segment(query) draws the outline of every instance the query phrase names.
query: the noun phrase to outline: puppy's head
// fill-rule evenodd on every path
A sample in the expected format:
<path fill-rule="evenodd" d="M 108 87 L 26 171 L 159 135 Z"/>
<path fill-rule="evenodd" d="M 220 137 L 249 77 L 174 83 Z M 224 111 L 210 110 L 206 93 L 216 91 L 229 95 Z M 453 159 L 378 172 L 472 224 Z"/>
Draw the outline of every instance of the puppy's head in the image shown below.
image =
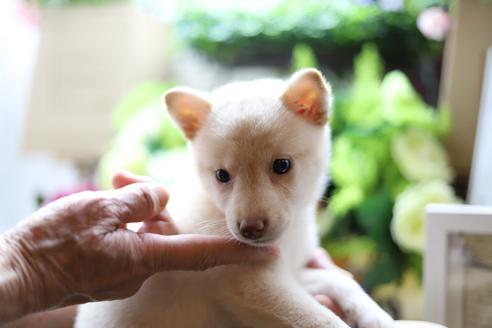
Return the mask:
<path fill-rule="evenodd" d="M 274 243 L 293 221 L 305 219 L 297 216 L 300 208 L 313 204 L 319 196 L 324 184 L 324 174 L 329 152 L 329 137 L 326 122 L 330 110 L 331 91 L 321 74 L 312 68 L 296 72 L 288 81 L 272 80 L 232 83 L 207 94 L 186 88 L 175 88 L 165 94 L 165 102 L 169 112 L 191 143 L 198 170 L 203 186 L 217 207 L 224 213 L 228 230 L 237 240 L 256 245 Z"/>

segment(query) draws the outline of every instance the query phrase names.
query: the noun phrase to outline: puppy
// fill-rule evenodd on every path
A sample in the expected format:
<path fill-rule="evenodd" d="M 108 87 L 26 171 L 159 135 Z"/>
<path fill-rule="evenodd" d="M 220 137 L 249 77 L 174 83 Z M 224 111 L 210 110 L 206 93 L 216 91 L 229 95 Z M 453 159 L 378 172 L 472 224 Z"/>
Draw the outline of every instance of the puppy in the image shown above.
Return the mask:
<path fill-rule="evenodd" d="M 336 270 L 307 269 L 306 265 L 318 243 L 315 220 L 317 203 L 323 190 L 330 149 L 329 129 L 326 123 L 331 107 L 331 90 L 320 73 L 312 68 L 296 72 L 288 81 L 272 79 L 233 83 L 206 94 L 187 88 L 175 88 L 166 93 L 164 97 L 167 109 L 190 143 L 195 169 L 190 172 L 191 181 L 184 182 L 185 187 L 171 192 L 170 212 L 180 233 L 195 233 L 229 236 L 241 242 L 257 246 L 276 244 L 280 250 L 280 257 L 271 263 L 223 266 L 201 272 L 165 272 L 152 276 L 133 297 L 124 300 L 86 304 L 80 307 L 75 327 L 348 327 L 338 317 L 318 303 L 310 294 L 326 294 L 337 302 L 349 320 L 362 328 L 393 328 L 393 320 L 369 298 L 355 281 Z"/>

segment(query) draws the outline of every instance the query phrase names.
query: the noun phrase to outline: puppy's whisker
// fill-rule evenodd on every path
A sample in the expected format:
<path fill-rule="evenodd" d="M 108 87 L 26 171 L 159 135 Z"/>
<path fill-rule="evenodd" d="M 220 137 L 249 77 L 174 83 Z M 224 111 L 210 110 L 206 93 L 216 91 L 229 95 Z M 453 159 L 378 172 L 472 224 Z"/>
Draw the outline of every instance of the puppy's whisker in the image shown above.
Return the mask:
<path fill-rule="evenodd" d="M 199 218 L 197 221 L 196 227 L 198 232 L 217 235 L 225 236 L 233 238 L 230 233 L 224 221 L 222 220 L 213 220 L 205 218 Z"/>

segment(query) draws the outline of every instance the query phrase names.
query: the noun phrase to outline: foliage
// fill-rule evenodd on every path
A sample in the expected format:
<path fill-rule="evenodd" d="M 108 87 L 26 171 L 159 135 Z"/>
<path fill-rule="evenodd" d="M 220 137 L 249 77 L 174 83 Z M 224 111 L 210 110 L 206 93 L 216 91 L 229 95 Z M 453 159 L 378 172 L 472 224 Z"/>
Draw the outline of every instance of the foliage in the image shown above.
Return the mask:
<path fill-rule="evenodd" d="M 344 240 L 348 234 L 354 238 L 370 238 L 375 244 L 372 264 L 366 271 L 364 283 L 369 290 L 387 282 L 398 281 L 409 268 L 414 268 L 417 273 L 421 271 L 421 254 L 424 243 L 424 232 L 423 221 L 425 205 L 431 202 L 456 202 L 457 198 L 449 185 L 454 175 L 440 141 L 449 128 L 449 114 L 447 108 L 435 109 L 424 103 L 404 74 L 398 71 L 390 72 L 383 76 L 383 65 L 376 47 L 368 43 L 356 59 L 353 84 L 336 103 L 331 123 L 333 134 L 333 143 L 331 173 L 334 190 L 329 200 L 329 210 L 335 221 L 332 231 L 325 235 L 325 240 Z"/>
<path fill-rule="evenodd" d="M 114 127 L 119 130 L 130 120 L 133 115 L 144 107 L 156 101 L 164 92 L 173 85 L 169 83 L 147 82 L 138 86 L 129 92 L 122 100 L 114 110 L 113 110 L 111 119 Z"/>
<path fill-rule="evenodd" d="M 317 59 L 311 47 L 305 44 L 296 44 L 293 49 L 292 60 L 291 71 L 294 72 L 301 69 L 307 68 L 318 67 Z"/>
<path fill-rule="evenodd" d="M 320 59 L 335 58 L 343 60 L 349 58 L 359 50 L 362 44 L 369 42 L 376 43 L 385 56 L 400 62 L 417 60 L 423 54 L 432 54 L 441 48 L 441 43 L 435 43 L 424 38 L 418 30 L 415 23 L 418 12 L 428 4 L 424 1 L 407 1 L 401 10 L 391 11 L 382 10 L 376 2 L 351 0 L 337 1 L 305 0 L 306 1 L 284 0 L 273 6 L 252 10 L 230 6 L 226 8 L 191 7 L 183 11 L 177 21 L 177 29 L 181 37 L 197 50 L 210 57 L 229 64 L 248 62 L 255 58 L 271 58 L 272 63 L 280 64 L 282 55 L 289 55 L 296 44 L 308 44 Z"/>
<path fill-rule="evenodd" d="M 112 121 L 117 132 L 110 148 L 101 158 L 97 169 L 98 183 L 103 188 L 111 188 L 111 178 L 113 174 L 122 169 L 128 170 L 136 174 L 148 174 L 152 171 L 156 174 L 155 163 L 163 158 L 161 153 L 183 148 L 185 143 L 180 131 L 172 122 L 163 107 L 161 99 L 163 92 L 169 88 L 172 84 L 145 83 L 130 92 L 115 109 L 112 114 Z M 163 174 L 175 175 L 172 169 L 158 175 L 166 181 L 173 180 Z"/>

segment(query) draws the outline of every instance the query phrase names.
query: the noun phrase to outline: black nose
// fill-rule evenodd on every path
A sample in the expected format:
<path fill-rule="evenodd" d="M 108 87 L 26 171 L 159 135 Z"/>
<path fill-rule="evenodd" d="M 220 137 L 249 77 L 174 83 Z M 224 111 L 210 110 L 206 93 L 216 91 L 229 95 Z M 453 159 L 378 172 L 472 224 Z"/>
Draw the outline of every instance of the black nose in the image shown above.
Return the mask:
<path fill-rule="evenodd" d="M 239 224 L 239 229 L 242 236 L 247 239 L 255 240 L 261 238 L 264 234 L 265 229 L 266 225 L 266 220 L 262 219 L 245 219 L 247 220 L 242 220 Z"/>

